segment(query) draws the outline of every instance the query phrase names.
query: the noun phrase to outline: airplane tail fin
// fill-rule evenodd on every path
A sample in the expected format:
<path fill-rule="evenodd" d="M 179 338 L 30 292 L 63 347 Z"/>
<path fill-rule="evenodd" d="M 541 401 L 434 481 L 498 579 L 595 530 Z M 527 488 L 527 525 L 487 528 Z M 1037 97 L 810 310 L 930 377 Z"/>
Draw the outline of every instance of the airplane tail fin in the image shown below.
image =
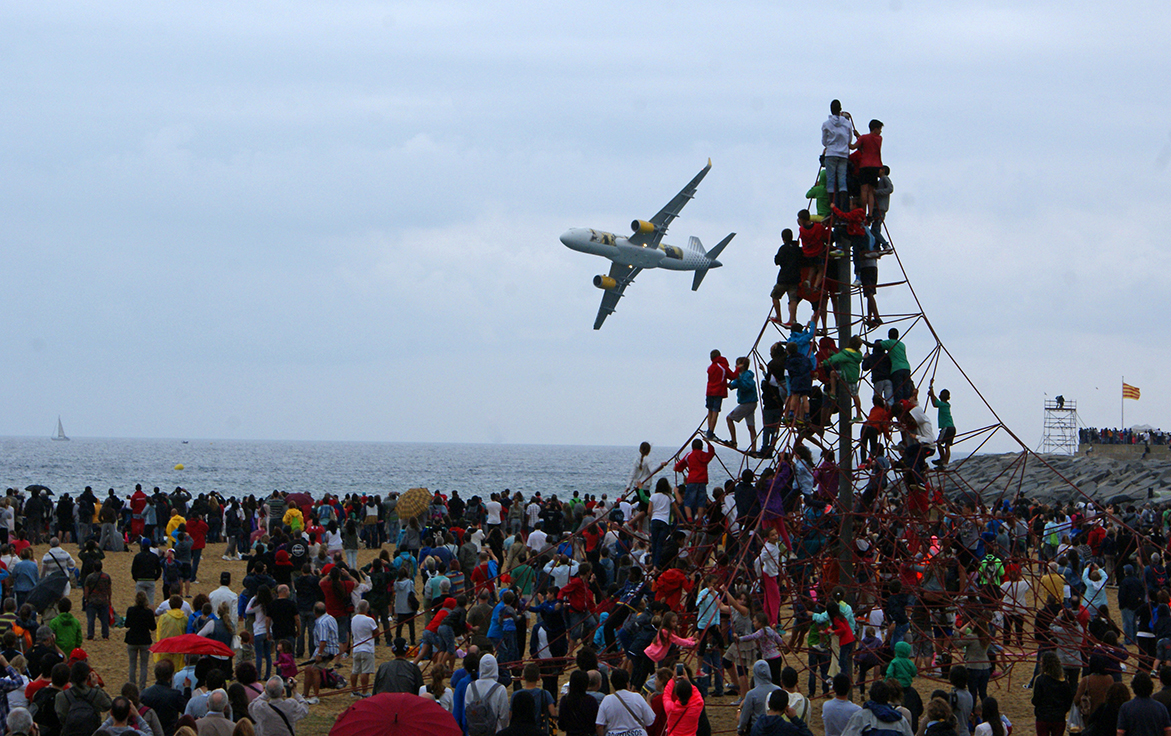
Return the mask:
<path fill-rule="evenodd" d="M 706 254 L 699 238 L 695 236 L 690 236 L 688 243 L 688 249 L 699 254 Z"/>
<path fill-rule="evenodd" d="M 706 257 L 715 263 L 715 267 L 721 266 L 716 259 L 730 242 L 736 233 L 731 233 L 721 241 L 710 251 L 705 253 Z M 706 275 L 709 269 L 705 268 L 696 271 L 693 280 L 692 291 L 696 291 Z M 699 246 L 699 240 L 693 236 L 689 245 Z M 703 253 L 701 245 L 699 252 Z"/>
<path fill-rule="evenodd" d="M 720 254 L 730 242 L 737 233 L 731 233 L 719 243 L 709 252 L 706 253 L 707 257 L 713 260 L 717 259 Z"/>
<path fill-rule="evenodd" d="M 696 291 L 699 287 L 702 281 L 706 275 L 709 269 L 702 269 L 696 271 L 693 279 L 692 291 Z"/>

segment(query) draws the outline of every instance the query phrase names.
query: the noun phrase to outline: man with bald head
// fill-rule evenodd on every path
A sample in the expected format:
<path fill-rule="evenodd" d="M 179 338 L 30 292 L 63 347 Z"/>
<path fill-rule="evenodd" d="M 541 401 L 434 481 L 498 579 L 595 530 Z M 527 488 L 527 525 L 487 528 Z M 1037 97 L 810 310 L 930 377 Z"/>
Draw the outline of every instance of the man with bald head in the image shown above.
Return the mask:
<path fill-rule="evenodd" d="M 228 706 L 228 697 L 226 691 L 221 688 L 212 691 L 209 695 L 207 701 L 208 711 L 206 715 L 196 721 L 198 736 L 232 736 L 235 724 L 226 714 Z"/>
<path fill-rule="evenodd" d="M 271 637 L 274 642 L 285 640 L 295 642 L 298 636 L 300 621 L 299 608 L 296 602 L 290 598 L 290 590 L 288 585 L 282 584 L 276 588 L 277 597 L 269 604 L 268 613 L 272 621 Z"/>

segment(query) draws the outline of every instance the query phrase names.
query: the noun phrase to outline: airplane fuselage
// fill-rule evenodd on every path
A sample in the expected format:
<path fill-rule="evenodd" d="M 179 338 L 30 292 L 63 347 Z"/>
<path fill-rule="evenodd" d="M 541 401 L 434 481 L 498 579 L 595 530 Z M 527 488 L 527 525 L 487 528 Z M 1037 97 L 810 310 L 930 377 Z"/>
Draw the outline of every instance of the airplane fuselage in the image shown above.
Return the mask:
<path fill-rule="evenodd" d="M 576 251 L 604 257 L 618 264 L 645 269 L 658 268 L 681 271 L 693 271 L 721 267 L 721 263 L 692 250 L 660 243 L 658 247 L 649 247 L 631 243 L 627 237 L 589 228 L 572 228 L 559 237 L 564 246 Z"/>

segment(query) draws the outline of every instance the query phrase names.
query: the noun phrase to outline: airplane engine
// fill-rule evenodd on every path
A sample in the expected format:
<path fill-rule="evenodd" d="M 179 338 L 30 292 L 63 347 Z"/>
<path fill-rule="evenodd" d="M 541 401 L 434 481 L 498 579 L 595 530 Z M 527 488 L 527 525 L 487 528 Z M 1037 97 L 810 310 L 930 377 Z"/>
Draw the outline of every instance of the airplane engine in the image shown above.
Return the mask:
<path fill-rule="evenodd" d="M 631 224 L 632 231 L 635 233 L 648 234 L 655 232 L 655 225 L 649 222 L 638 220 L 634 220 Z"/>
<path fill-rule="evenodd" d="M 593 285 L 599 289 L 608 290 L 613 289 L 617 287 L 617 281 L 609 276 L 596 275 L 593 280 Z"/>

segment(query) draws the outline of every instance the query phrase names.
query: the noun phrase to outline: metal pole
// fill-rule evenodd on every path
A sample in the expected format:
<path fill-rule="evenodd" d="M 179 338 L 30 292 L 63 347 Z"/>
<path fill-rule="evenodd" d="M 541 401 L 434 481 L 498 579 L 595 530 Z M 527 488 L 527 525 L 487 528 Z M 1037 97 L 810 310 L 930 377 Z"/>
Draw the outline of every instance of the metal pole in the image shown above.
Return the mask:
<path fill-rule="evenodd" d="M 854 506 L 852 451 L 853 405 L 845 380 L 838 380 L 837 385 L 837 399 L 839 419 L 839 504 L 843 514 L 839 542 L 840 583 L 851 591 L 855 581 L 853 561 L 854 535 L 852 514 Z M 851 248 L 845 248 L 846 255 L 838 260 L 836 306 L 835 313 L 840 350 L 847 349 L 851 336 Z"/>

